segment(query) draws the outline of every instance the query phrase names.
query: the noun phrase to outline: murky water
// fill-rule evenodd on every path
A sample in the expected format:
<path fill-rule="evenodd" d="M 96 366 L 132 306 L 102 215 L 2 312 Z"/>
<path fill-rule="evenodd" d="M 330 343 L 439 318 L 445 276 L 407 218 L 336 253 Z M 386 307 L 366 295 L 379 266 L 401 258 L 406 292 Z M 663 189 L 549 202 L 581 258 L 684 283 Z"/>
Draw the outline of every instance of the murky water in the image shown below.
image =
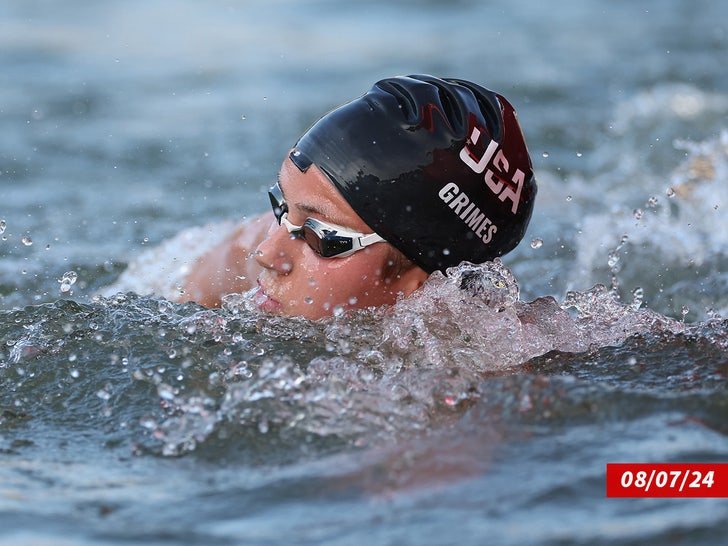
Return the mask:
<path fill-rule="evenodd" d="M 719 544 L 727 534 L 728 506 L 723 499 L 605 499 L 605 464 L 620 461 L 728 461 L 728 226 L 724 212 L 728 207 L 728 9 L 716 2 L 568 3 L 553 6 L 522 1 L 502 7 L 480 2 L 217 2 L 66 2 L 62 11 L 55 3 L 10 1 L 0 6 L 0 508 L 0 544 L 402 544 Z M 319 323 L 263 316 L 236 295 L 219 311 L 131 293 L 96 295 L 138 257 L 139 275 L 116 284 L 143 293 L 239 218 L 265 208 L 264 192 L 288 146 L 319 114 L 367 89 L 379 77 L 414 71 L 469 78 L 504 93 L 517 107 L 539 176 L 539 201 L 525 241 L 501 262 L 433 276 L 421 293 L 390 308 L 335 317 Z M 186 228 L 160 251 L 143 254 Z"/>

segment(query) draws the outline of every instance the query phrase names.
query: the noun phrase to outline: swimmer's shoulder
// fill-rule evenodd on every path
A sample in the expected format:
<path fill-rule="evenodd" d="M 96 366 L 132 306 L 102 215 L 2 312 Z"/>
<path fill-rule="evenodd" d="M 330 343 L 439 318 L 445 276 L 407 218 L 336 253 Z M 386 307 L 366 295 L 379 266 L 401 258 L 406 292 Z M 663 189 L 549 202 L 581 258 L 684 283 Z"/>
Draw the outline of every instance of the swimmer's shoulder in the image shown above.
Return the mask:
<path fill-rule="evenodd" d="M 120 292 L 132 292 L 142 295 L 154 295 L 164 297 L 173 301 L 178 298 L 186 277 L 194 263 L 203 255 L 222 242 L 228 240 L 238 232 L 241 221 L 228 220 L 184 229 L 168 239 L 132 258 L 128 263 L 126 268 L 114 282 L 99 289 L 96 294 L 108 297 Z"/>
<path fill-rule="evenodd" d="M 183 289 L 175 301 L 194 301 L 208 307 L 219 307 L 225 294 L 241 293 L 253 288 L 262 268 L 255 258 L 254 253 L 261 241 L 265 238 L 273 220 L 272 211 L 243 220 L 218 244 L 210 248 L 198 258 L 189 268 L 182 284 Z"/>

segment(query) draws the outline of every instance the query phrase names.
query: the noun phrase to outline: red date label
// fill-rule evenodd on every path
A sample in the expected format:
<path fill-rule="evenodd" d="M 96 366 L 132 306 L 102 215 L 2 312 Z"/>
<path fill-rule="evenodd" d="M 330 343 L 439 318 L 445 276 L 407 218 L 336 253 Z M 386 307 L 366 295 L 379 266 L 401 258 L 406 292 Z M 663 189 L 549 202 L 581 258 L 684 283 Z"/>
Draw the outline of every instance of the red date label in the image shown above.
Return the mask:
<path fill-rule="evenodd" d="M 728 497 L 728 463 L 607 463 L 606 468 L 606 497 Z"/>

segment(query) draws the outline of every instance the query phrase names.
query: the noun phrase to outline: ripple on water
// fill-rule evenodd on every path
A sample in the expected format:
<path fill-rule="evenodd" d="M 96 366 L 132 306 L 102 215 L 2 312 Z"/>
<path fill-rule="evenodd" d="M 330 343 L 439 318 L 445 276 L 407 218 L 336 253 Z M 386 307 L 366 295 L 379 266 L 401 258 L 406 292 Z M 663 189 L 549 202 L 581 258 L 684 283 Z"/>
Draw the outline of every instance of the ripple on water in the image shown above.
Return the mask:
<path fill-rule="evenodd" d="M 173 456 L 195 450 L 204 444 L 252 434 L 258 442 L 278 442 L 281 438 L 322 439 L 359 443 L 420 431 L 481 399 L 484 378 L 522 374 L 524 364 L 544 354 L 582 353 L 620 344 L 637 335 L 675 335 L 689 331 L 685 324 L 634 304 L 623 304 L 613 292 L 599 285 L 585 292 L 569 292 L 561 304 L 549 296 L 530 302 L 521 301 L 517 281 L 500 260 L 481 265 L 466 264 L 432 276 L 419 292 L 391 307 L 347 313 L 319 322 L 264 315 L 252 310 L 246 295 L 228 297 L 222 310 L 205 309 L 193 304 L 176 305 L 164 300 L 120 294 L 84 305 L 69 300 L 3 313 L 0 385 L 4 394 L 2 410 L 82 426 L 96 426 L 140 448 Z M 725 329 L 715 328 L 700 335 L 715 344 L 725 343 Z M 532 399 L 520 397 L 516 405 L 523 410 L 535 405 Z"/>
<path fill-rule="evenodd" d="M 600 285 L 585 293 L 571 292 L 562 304 L 550 297 L 522 303 L 516 280 L 499 260 L 480 266 L 466 264 L 448 271 L 448 275 L 433 275 L 420 292 L 390 308 L 357 312 L 318 323 L 252 314 L 244 295 L 226 300 L 226 315 L 214 314 L 220 320 L 233 315 L 256 321 L 255 331 L 263 335 L 268 349 L 248 338 L 248 357 L 231 364 L 214 382 L 221 388 L 210 400 L 185 391 L 166 399 L 173 412 L 159 423 L 154 435 L 164 444 L 164 453 L 175 454 L 194 448 L 222 427 L 229 431 L 230 424 L 267 434 L 299 433 L 357 441 L 425 429 L 438 415 L 469 404 L 477 395 L 479 383 L 490 374 L 511 374 L 532 358 L 552 351 L 581 352 L 609 345 L 618 345 L 632 335 L 660 332 L 674 334 L 684 331 L 685 325 L 633 304 L 623 305 L 615 294 Z"/>

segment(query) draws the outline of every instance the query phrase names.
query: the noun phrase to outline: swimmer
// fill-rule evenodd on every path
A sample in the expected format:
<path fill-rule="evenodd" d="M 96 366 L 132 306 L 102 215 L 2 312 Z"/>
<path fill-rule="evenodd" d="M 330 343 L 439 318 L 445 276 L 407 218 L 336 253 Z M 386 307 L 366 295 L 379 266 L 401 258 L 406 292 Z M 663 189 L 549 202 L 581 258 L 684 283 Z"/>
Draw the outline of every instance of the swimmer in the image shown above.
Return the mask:
<path fill-rule="evenodd" d="M 362 96 L 326 114 L 304 134 L 286 156 L 269 194 L 271 210 L 242 223 L 223 240 L 201 255 L 188 269 L 178 301 L 194 301 L 209 307 L 219 306 L 224 295 L 256 289 L 252 300 L 264 312 L 317 319 L 330 315 L 337 309 L 361 308 L 391 304 L 417 290 L 434 271 L 443 271 L 464 261 L 482 263 L 507 253 L 521 241 L 530 219 L 537 189 L 527 148 L 513 108 L 502 96 L 468 81 L 418 75 L 383 79 Z"/>

